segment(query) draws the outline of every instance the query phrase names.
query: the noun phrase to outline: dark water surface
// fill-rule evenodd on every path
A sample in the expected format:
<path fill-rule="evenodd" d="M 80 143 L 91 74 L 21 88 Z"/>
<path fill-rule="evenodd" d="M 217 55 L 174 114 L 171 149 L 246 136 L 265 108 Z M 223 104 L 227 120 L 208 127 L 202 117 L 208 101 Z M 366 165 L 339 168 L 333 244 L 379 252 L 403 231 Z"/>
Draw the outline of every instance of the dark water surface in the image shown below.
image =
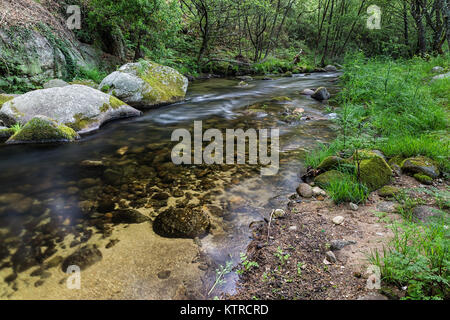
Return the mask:
<path fill-rule="evenodd" d="M 327 106 L 301 94 L 302 89 L 325 86 L 333 93 L 337 91 L 335 73 L 320 73 L 266 81 L 260 80 L 250 81 L 248 86 L 239 88 L 237 80 L 217 79 L 195 82 L 190 85 L 186 101 L 146 112 L 143 117 L 123 120 L 107 124 L 97 133 L 84 137 L 80 142 L 63 145 L 0 145 L 0 298 L 15 298 L 16 293 L 34 289 L 56 274 L 47 264 L 52 261 L 55 269 L 60 268 L 60 259 L 98 236 L 108 240 L 122 223 L 111 223 L 111 212 L 120 209 L 136 209 L 152 220 L 168 207 L 203 207 L 211 214 L 214 227 L 208 236 L 196 241 L 207 255 L 211 269 L 231 259 L 236 264 L 249 241 L 251 223 L 269 215 L 272 209 L 284 208 L 290 195 L 294 193 L 302 170 L 302 157 L 319 142 L 330 141 L 334 135 Z M 271 177 L 260 177 L 259 168 L 245 165 L 241 166 L 174 166 L 169 155 L 174 144 L 170 140 L 172 132 L 178 128 L 192 129 L 194 120 L 203 120 L 203 128 L 232 129 L 248 129 L 279 128 L 281 145 L 280 168 L 278 175 Z M 233 292 L 235 275 L 229 274 L 225 285 L 219 286 L 213 295 L 222 292 Z M 102 165 L 88 167 L 81 163 L 86 160 L 102 161 Z M 209 287 L 214 276 L 210 275 L 203 287 Z M 302 115 L 295 114 L 297 108 L 305 109 Z M 148 228 L 149 235 L 154 230 Z"/>

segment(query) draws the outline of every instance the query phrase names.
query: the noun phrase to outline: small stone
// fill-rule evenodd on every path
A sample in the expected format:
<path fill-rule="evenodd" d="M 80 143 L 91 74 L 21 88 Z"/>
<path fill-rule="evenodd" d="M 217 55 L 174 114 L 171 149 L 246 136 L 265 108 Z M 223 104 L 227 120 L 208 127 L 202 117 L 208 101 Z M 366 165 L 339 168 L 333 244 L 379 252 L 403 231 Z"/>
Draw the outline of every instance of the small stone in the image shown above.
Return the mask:
<path fill-rule="evenodd" d="M 170 277 L 171 273 L 171 271 L 167 270 L 163 271 L 162 271 L 157 274 L 157 275 L 159 279 L 168 279 Z"/>
<path fill-rule="evenodd" d="M 337 225 L 341 225 L 344 221 L 345 218 L 341 216 L 335 216 L 337 217 L 333 218 L 332 222 Z"/>
<path fill-rule="evenodd" d="M 332 240 L 330 245 L 330 249 L 333 251 L 337 251 L 340 250 L 349 245 L 356 244 L 356 242 L 355 241 L 337 240 Z"/>
<path fill-rule="evenodd" d="M 290 228 L 289 226 L 289 231 L 297 231 L 298 227 L 297 229 L 297 226 L 291 226 Z"/>
<path fill-rule="evenodd" d="M 321 196 L 324 197 L 326 196 L 326 192 L 320 188 L 319 187 L 316 187 L 312 188 L 312 190 L 313 196 L 317 197 Z"/>
<path fill-rule="evenodd" d="M 332 251 L 329 251 L 325 253 L 327 261 L 331 262 L 332 263 L 336 263 L 337 261 L 336 257 Z"/>
<path fill-rule="evenodd" d="M 305 198 L 311 198 L 313 195 L 312 187 L 309 185 L 305 183 L 301 183 L 297 189 L 297 193 L 301 196 Z"/>
<path fill-rule="evenodd" d="M 359 208 L 358 205 L 354 204 L 355 203 L 350 203 L 349 206 L 352 211 L 358 211 Z"/>
<path fill-rule="evenodd" d="M 273 217 L 275 218 L 279 218 L 284 216 L 285 215 L 285 211 L 281 209 L 276 209 L 274 212 Z"/>
<path fill-rule="evenodd" d="M 121 148 L 116 151 L 116 153 L 122 156 L 126 154 L 129 148 L 128 146 L 125 146 Z"/>
<path fill-rule="evenodd" d="M 90 168 L 97 168 L 104 167 L 104 163 L 100 160 L 85 160 L 81 162 L 81 166 L 83 167 Z"/>

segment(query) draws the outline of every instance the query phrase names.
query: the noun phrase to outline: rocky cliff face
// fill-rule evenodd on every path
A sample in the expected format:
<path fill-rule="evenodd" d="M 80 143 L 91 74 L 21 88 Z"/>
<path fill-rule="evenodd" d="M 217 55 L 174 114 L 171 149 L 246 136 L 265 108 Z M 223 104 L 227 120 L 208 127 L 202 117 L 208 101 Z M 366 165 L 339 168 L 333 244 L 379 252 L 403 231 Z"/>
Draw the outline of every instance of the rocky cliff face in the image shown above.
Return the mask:
<path fill-rule="evenodd" d="M 59 78 L 71 80 L 80 68 L 107 68 L 120 63 L 117 58 L 106 54 L 90 45 L 79 42 L 73 32 L 66 27 L 65 7 L 61 1 L 43 0 L 38 3 L 32 0 L 2 0 L 0 8 L 0 90 L 7 92 L 25 91 L 39 87 L 50 78 Z"/>

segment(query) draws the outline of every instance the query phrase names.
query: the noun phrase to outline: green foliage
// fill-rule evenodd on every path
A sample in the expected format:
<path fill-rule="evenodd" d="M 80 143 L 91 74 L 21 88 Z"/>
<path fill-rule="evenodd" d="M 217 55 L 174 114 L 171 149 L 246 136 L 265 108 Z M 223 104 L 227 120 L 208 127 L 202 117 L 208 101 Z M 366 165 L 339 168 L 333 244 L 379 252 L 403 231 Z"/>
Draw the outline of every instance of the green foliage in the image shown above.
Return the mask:
<path fill-rule="evenodd" d="M 348 175 L 344 175 L 343 178 L 332 179 L 328 186 L 326 187 L 327 193 L 334 202 L 334 203 L 339 204 L 347 202 L 352 202 L 356 204 L 364 203 L 367 199 L 369 193 L 368 188 L 364 185 L 357 182 L 355 177 Z"/>
<path fill-rule="evenodd" d="M 274 254 L 279 260 L 280 264 L 282 265 L 286 264 L 289 260 L 291 255 L 287 253 L 284 253 L 281 247 L 278 247 L 276 252 Z"/>
<path fill-rule="evenodd" d="M 450 238 L 450 234 L 448 228 L 448 215 L 439 221 L 428 224 L 421 225 L 409 222 L 397 223 L 393 224 L 394 237 L 389 243 L 388 247 L 385 248 L 382 255 L 377 250 L 373 253 L 371 259 L 372 263 L 380 268 L 382 275 L 382 280 L 388 283 L 401 287 L 406 286 L 407 288 L 405 299 L 420 300 L 439 299 L 446 299 L 450 298 L 450 258 L 449 254 Z"/>
<path fill-rule="evenodd" d="M 216 287 L 222 285 L 226 283 L 224 277 L 231 272 L 233 268 L 233 264 L 232 260 L 228 260 L 225 265 L 220 265 L 218 269 L 216 269 L 216 279 L 213 285 L 210 290 L 209 289 L 208 295 L 210 295 Z"/>
<path fill-rule="evenodd" d="M 75 79 L 73 80 L 91 80 L 98 84 L 107 76 L 107 73 L 95 67 L 91 66 L 85 68 L 81 67 L 76 70 Z"/>
<path fill-rule="evenodd" d="M 248 260 L 248 258 L 246 254 L 244 253 L 240 253 L 240 255 L 241 263 L 243 267 L 244 268 L 237 271 L 237 274 L 241 275 L 250 270 L 253 268 L 259 268 L 259 264 L 256 262 Z"/>

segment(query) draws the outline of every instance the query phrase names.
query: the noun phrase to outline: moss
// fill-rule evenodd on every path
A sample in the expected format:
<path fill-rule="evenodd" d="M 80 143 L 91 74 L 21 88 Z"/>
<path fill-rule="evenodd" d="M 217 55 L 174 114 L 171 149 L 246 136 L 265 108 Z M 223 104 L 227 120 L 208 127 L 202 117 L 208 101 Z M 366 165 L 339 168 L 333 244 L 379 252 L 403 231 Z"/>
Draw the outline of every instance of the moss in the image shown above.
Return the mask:
<path fill-rule="evenodd" d="M 397 195 L 401 192 L 401 189 L 393 186 L 385 186 L 378 190 L 378 194 L 382 197 L 393 197 Z"/>
<path fill-rule="evenodd" d="M 392 178 L 393 173 L 391 169 L 384 159 L 378 156 L 373 158 L 361 161 L 360 166 L 360 176 L 361 182 L 367 186 L 370 191 L 375 191 L 390 183 Z"/>
<path fill-rule="evenodd" d="M 8 128 L 4 129 L 0 129 L 0 142 L 4 142 L 5 141 L 13 135 L 14 135 L 15 131 L 15 130 L 11 128 Z"/>
<path fill-rule="evenodd" d="M 283 77 L 293 77 L 293 73 L 289 71 L 285 73 L 284 72 Z"/>
<path fill-rule="evenodd" d="M 380 151 L 376 150 L 372 150 L 362 149 L 364 150 L 359 150 L 353 154 L 352 159 L 356 159 L 356 156 L 358 156 L 358 159 L 363 160 L 371 159 L 377 157 L 384 158 L 383 154 Z"/>
<path fill-rule="evenodd" d="M 280 97 L 275 97 L 271 99 L 271 101 L 275 102 L 279 102 L 289 101 L 293 100 L 288 97 L 284 96 L 278 96 Z"/>
<path fill-rule="evenodd" d="M 90 125 L 88 124 L 94 123 L 96 120 L 91 119 L 87 117 L 85 117 L 81 114 L 76 114 L 75 116 L 74 114 L 75 122 L 69 123 L 65 123 L 66 126 L 78 132 Z"/>
<path fill-rule="evenodd" d="M 338 168 L 341 164 L 345 162 L 345 160 L 339 157 L 335 156 L 329 156 L 322 161 L 317 168 L 318 169 L 323 171 L 327 171 L 333 169 Z"/>
<path fill-rule="evenodd" d="M 100 108 L 101 113 L 102 112 L 105 112 L 109 110 L 110 109 L 110 105 L 108 103 L 104 103 Z"/>
<path fill-rule="evenodd" d="M 418 173 L 414 175 L 414 177 L 415 179 L 423 184 L 427 185 L 431 185 L 433 181 L 433 179 L 425 174 Z"/>
<path fill-rule="evenodd" d="M 117 98 L 113 96 L 110 96 L 109 103 L 110 105 L 113 109 L 117 109 L 122 106 L 126 105 L 127 104 Z"/>
<path fill-rule="evenodd" d="M 14 97 L 6 95 L 0 94 L 0 109 L 2 108 L 3 104 L 13 99 L 14 99 Z"/>
<path fill-rule="evenodd" d="M 423 156 L 417 156 L 419 157 L 409 158 L 403 161 L 401 167 L 404 172 L 414 174 L 418 173 L 426 175 L 432 178 L 437 178 L 440 174 L 439 167 L 437 163 L 431 159 Z"/>
<path fill-rule="evenodd" d="M 401 167 L 402 164 L 405 159 L 404 157 L 400 156 L 396 156 L 392 158 L 391 158 L 388 163 L 392 168 L 393 165 L 397 165 Z"/>
<path fill-rule="evenodd" d="M 26 143 L 53 142 L 64 142 L 73 141 L 78 138 L 78 134 L 72 129 L 63 125 L 59 125 L 55 122 L 50 119 L 43 117 L 36 117 L 31 120 L 20 130 L 13 135 L 7 142 L 12 144 L 15 143 Z"/>
<path fill-rule="evenodd" d="M 339 179 L 343 179 L 345 178 L 345 174 L 336 170 L 332 170 L 324 173 L 316 177 L 314 181 L 318 186 L 325 189 L 329 186 L 331 182 Z"/>
<path fill-rule="evenodd" d="M 105 93 L 106 93 L 110 90 L 110 86 L 108 85 L 104 85 L 100 90 Z"/>
<path fill-rule="evenodd" d="M 166 67 L 147 61 L 142 61 L 136 71 L 139 77 L 149 85 L 151 89 L 143 94 L 146 101 L 157 104 L 161 102 L 173 102 L 185 96 L 185 93 L 183 89 L 184 83 L 184 77 L 180 74 L 176 73 L 176 71 L 171 71 Z"/>

